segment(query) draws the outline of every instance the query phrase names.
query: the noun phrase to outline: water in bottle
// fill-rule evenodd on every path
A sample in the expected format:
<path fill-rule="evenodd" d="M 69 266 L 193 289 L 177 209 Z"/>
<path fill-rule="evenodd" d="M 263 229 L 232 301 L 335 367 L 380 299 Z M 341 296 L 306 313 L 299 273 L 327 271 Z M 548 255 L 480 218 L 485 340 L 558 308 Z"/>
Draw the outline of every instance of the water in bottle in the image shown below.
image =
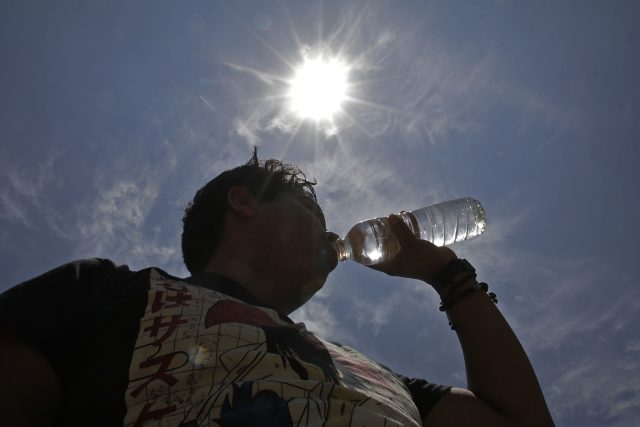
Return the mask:
<path fill-rule="evenodd" d="M 438 246 L 448 245 L 452 243 L 473 238 L 481 234 L 486 229 L 486 218 L 484 210 L 480 203 L 472 198 L 462 198 L 430 206 L 409 212 L 405 212 L 398 214 L 414 234 L 418 238 L 429 241 Z M 386 216 L 363 221 L 353 226 L 344 238 L 333 242 L 340 261 L 351 259 L 365 265 L 374 265 L 391 259 L 400 251 L 400 244 L 388 227 Z"/>

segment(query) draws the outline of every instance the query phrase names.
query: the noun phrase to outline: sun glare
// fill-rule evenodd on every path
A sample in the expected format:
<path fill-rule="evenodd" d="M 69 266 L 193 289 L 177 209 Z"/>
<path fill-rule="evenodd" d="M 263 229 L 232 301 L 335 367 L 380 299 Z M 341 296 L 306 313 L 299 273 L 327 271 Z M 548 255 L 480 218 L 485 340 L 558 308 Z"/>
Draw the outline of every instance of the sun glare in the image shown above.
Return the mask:
<path fill-rule="evenodd" d="M 321 58 L 308 59 L 297 69 L 293 78 L 290 82 L 289 98 L 292 111 L 302 118 L 317 120 L 331 120 L 335 114 L 340 111 L 342 103 L 346 99 L 347 85 L 347 75 L 348 69 L 345 64 L 334 58 L 326 61 Z"/>

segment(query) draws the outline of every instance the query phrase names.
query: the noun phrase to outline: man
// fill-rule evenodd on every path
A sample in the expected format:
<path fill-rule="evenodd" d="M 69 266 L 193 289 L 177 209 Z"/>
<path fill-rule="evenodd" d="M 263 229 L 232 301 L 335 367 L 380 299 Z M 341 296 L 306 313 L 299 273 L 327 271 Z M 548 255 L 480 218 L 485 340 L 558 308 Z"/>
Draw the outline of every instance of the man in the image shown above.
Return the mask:
<path fill-rule="evenodd" d="M 388 219 L 402 246 L 395 259 L 373 267 L 390 275 L 414 278 L 434 285 L 463 346 L 469 390 L 434 385 L 424 380 L 404 378 L 352 349 L 318 338 L 286 317 L 320 289 L 337 262 L 321 209 L 317 204 L 313 186 L 296 167 L 272 160 L 260 164 L 255 153 L 250 163 L 225 172 L 200 189 L 185 211 L 182 244 L 184 260 L 192 276 L 182 280 L 153 267 L 136 272 L 100 259 L 72 262 L 21 284 L 0 295 L 0 421 L 6 426 L 143 426 L 286 426 L 290 425 L 429 426 L 547 426 L 553 424 L 532 367 L 518 341 L 469 264 L 458 260 L 451 250 L 416 239 L 397 216 Z"/>

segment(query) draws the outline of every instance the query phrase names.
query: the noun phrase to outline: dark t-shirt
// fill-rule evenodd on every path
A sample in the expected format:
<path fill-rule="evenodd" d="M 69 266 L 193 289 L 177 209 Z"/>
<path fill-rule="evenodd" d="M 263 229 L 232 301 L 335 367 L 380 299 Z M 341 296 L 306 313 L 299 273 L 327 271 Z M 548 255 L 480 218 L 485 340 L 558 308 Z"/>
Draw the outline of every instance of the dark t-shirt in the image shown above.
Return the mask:
<path fill-rule="evenodd" d="M 260 301 L 230 280 L 208 272 L 185 279 L 174 278 L 156 267 L 133 272 L 126 266 L 116 266 L 110 260 L 93 259 L 66 264 L 0 294 L 0 324 L 12 329 L 50 362 L 61 382 L 64 399 L 57 426 L 108 426 L 293 425 L 417 425 L 449 387 L 435 385 L 423 380 L 403 377 L 350 348 L 323 340 Z"/>

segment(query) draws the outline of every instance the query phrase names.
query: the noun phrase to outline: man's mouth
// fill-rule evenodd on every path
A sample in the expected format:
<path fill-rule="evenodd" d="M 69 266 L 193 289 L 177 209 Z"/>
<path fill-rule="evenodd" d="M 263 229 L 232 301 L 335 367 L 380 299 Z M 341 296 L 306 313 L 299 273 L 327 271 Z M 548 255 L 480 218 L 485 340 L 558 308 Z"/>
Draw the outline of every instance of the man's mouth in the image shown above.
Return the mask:
<path fill-rule="evenodd" d="M 334 270 L 338 263 L 337 253 L 333 249 L 330 245 L 320 250 L 320 255 L 324 262 L 326 264 L 330 271 Z"/>

